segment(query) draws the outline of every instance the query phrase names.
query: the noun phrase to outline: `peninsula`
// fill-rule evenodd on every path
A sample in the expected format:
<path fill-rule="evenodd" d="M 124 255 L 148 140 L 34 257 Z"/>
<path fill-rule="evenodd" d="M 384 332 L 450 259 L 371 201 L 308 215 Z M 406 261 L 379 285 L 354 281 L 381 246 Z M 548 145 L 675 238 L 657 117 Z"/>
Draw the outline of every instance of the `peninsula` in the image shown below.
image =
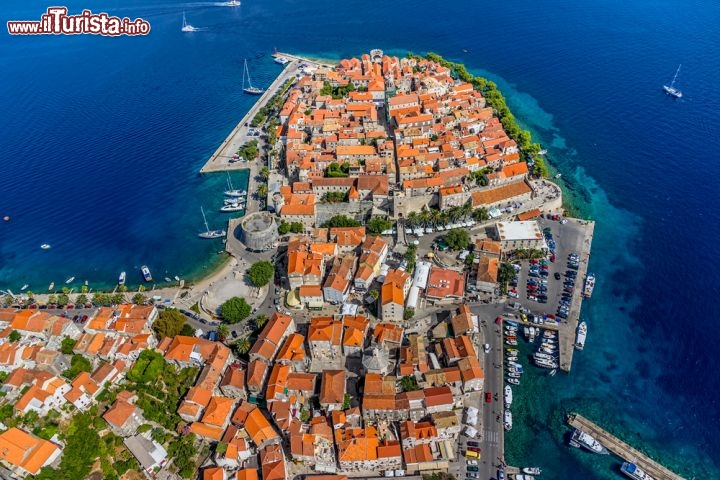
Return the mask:
<path fill-rule="evenodd" d="M 331 65 L 281 53 L 274 56 L 284 70 L 201 169 L 203 173 L 250 168 L 247 206 L 242 216 L 229 221 L 225 248 L 233 260 L 217 275 L 187 290 L 184 285 L 153 291 L 155 301 L 138 292 L 130 300 L 124 292 L 87 299 L 68 292 L 62 309 L 47 296 L 16 295 L 0 315 L 4 329 L 0 360 L 4 383 L 0 420 L 11 427 L 0 434 L 0 462 L 17 476 L 84 478 L 92 472 L 113 479 L 132 471 L 149 478 L 186 478 L 256 480 L 409 477 L 416 479 L 533 479 L 542 466 L 512 467 L 505 463 L 504 436 L 513 429 L 512 390 L 522 388 L 523 375 L 570 372 L 574 349 L 583 349 L 589 326 L 579 322 L 582 300 L 592 295 L 595 279 L 588 270 L 594 223 L 564 216 L 561 188 L 549 179 L 541 148 L 516 122 L 495 85 L 436 55 L 397 57 L 375 51 Z M 524 358 L 518 344 L 533 352 Z"/>

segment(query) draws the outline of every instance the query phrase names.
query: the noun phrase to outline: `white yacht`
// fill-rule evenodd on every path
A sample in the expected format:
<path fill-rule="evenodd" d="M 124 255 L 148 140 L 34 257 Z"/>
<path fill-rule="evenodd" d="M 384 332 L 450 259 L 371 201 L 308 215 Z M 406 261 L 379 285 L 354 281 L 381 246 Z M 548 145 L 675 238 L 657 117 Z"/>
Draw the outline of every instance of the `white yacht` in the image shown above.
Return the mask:
<path fill-rule="evenodd" d="M 683 95 L 681 91 L 674 86 L 681 67 L 681 65 L 679 65 L 678 69 L 677 69 L 672 81 L 669 86 L 667 85 L 663 85 L 663 89 L 667 94 L 672 96 L 676 98 L 682 98 Z"/>
<path fill-rule="evenodd" d="M 247 64 L 247 60 L 245 60 L 244 65 L 243 79 L 243 83 L 242 90 L 246 93 L 253 95 L 259 95 L 263 94 L 265 90 L 261 88 L 252 86 L 252 85 Z M 245 86 L 245 80 L 247 76 L 247 81 L 248 87 Z"/>
<path fill-rule="evenodd" d="M 504 412 L 504 429 L 508 431 L 512 429 L 512 414 L 510 410 L 506 409 Z"/>
<path fill-rule="evenodd" d="M 227 181 L 228 189 L 224 193 L 225 197 L 226 196 L 235 198 L 247 196 L 247 191 L 243 190 L 234 189 L 232 184 L 231 179 L 229 172 L 227 174 Z"/>
<path fill-rule="evenodd" d="M 510 407 L 512 405 L 513 397 L 512 389 L 509 384 L 504 387 L 504 400 L 506 407 Z"/>
<path fill-rule="evenodd" d="M 73 276 L 69 277 L 65 282 L 67 284 L 68 284 L 72 283 L 75 279 L 75 277 Z"/>
<path fill-rule="evenodd" d="M 51 248 L 51 245 L 46 243 L 40 246 L 40 248 L 46 250 Z"/>
<path fill-rule="evenodd" d="M 241 2 L 238 0 L 231 0 L 229 1 L 224 3 L 224 6 L 228 6 L 233 7 L 241 6 Z"/>
<path fill-rule="evenodd" d="M 224 212 L 225 213 L 230 212 L 234 212 L 244 210 L 245 206 L 243 203 L 231 203 L 233 204 L 224 205 L 224 206 L 220 208 L 220 212 Z"/>
<path fill-rule="evenodd" d="M 579 429 L 575 429 L 570 440 L 570 445 L 575 447 L 582 448 L 594 453 L 603 454 L 608 454 L 609 452 L 602 444 L 589 434 Z"/>
<path fill-rule="evenodd" d="M 126 281 L 126 272 L 124 271 L 122 271 L 119 276 L 118 281 L 118 285 L 124 285 Z"/>
<path fill-rule="evenodd" d="M 522 469 L 523 473 L 531 475 L 539 475 L 543 472 L 542 471 L 539 467 L 526 467 Z"/>
<path fill-rule="evenodd" d="M 633 479 L 638 480 L 654 480 L 654 478 L 641 469 L 635 464 L 630 462 L 624 462 L 621 468 L 621 472 L 627 476 Z"/>
<path fill-rule="evenodd" d="M 583 350 L 586 338 L 587 332 L 587 325 L 585 321 L 581 321 L 579 325 L 577 331 L 576 341 L 575 346 L 577 350 Z"/>
<path fill-rule="evenodd" d="M 206 230 L 198 234 L 199 237 L 205 239 L 211 239 L 223 237 L 226 235 L 226 231 L 221 229 L 215 230 L 210 230 L 204 213 L 204 210 L 201 206 L 201 210 Z M 167 278 L 166 281 L 171 282 Z"/>
<path fill-rule="evenodd" d="M 198 31 L 198 29 L 187 23 L 187 22 L 184 10 L 183 13 L 183 24 L 181 30 L 183 32 L 194 32 Z"/>
<path fill-rule="evenodd" d="M 283 56 L 277 55 L 279 56 L 275 56 L 274 61 L 279 64 L 284 65 L 288 64 L 290 61 L 289 59 Z"/>

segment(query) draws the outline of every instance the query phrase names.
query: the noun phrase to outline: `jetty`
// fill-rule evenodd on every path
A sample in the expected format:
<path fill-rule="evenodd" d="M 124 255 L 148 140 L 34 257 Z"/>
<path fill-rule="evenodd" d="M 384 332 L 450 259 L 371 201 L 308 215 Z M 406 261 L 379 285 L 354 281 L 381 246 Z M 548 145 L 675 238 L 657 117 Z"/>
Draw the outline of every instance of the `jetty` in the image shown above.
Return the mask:
<path fill-rule="evenodd" d="M 220 172 L 225 171 L 247 169 L 252 162 L 242 161 L 232 161 L 239 148 L 251 140 L 259 138 L 250 134 L 253 130 L 250 123 L 260 109 L 266 105 L 280 90 L 288 80 L 295 77 L 299 69 L 299 61 L 291 60 L 268 88 L 264 92 L 216 150 L 201 169 L 200 173 Z"/>
<path fill-rule="evenodd" d="M 571 427 L 582 430 L 592 436 L 611 452 L 624 460 L 635 464 L 656 480 L 684 480 L 682 476 L 677 475 L 639 451 L 622 441 L 583 416 L 576 413 L 571 413 L 568 417 L 568 423 Z"/>
<path fill-rule="evenodd" d="M 560 369 L 565 372 L 569 372 L 572 364 L 573 355 L 575 348 L 576 334 L 580 319 L 580 314 L 583 298 L 581 292 L 577 292 L 573 296 L 568 317 L 566 321 L 559 323 L 557 326 L 559 341 Z M 579 282 L 584 282 L 587 274 L 595 223 L 592 221 L 573 220 L 572 221 L 577 221 L 584 222 L 584 236 L 579 253 L 579 264 L 577 278 Z M 579 288 L 582 289 L 583 283 L 580 283 Z"/>

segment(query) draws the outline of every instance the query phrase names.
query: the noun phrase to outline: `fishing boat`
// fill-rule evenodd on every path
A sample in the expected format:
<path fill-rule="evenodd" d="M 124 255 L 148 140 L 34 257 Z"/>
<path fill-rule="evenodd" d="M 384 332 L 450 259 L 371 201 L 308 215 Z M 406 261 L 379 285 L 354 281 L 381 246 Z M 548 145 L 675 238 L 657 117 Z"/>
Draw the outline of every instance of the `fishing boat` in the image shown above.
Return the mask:
<path fill-rule="evenodd" d="M 53 290 L 55 285 L 54 282 L 52 282 L 49 284 L 48 291 L 52 291 Z"/>
<path fill-rule="evenodd" d="M 601 454 L 608 454 L 609 452 L 602 444 L 589 434 L 579 429 L 575 429 L 570 440 L 570 445 L 579 448 L 583 448 L 591 452 Z"/>
<path fill-rule="evenodd" d="M 146 265 L 142 265 L 144 266 L 141 266 L 141 271 L 143 278 L 145 282 L 150 282 L 152 281 L 152 277 L 151 273 L 149 269 Z"/>
<path fill-rule="evenodd" d="M 504 412 L 504 427 L 506 431 L 508 431 L 512 429 L 512 414 L 510 410 L 506 409 Z"/>
<path fill-rule="evenodd" d="M 46 250 L 51 248 L 51 245 L 46 243 L 40 246 L 40 248 Z"/>
<path fill-rule="evenodd" d="M 584 287 L 583 292 L 583 296 L 587 298 L 591 297 L 594 289 L 595 283 L 595 277 L 593 273 L 588 273 L 588 274 L 586 278 Z"/>
<path fill-rule="evenodd" d="M 29 286 L 28 284 L 24 284 L 21 288 L 21 292 L 22 291 L 26 290 Z"/>
<path fill-rule="evenodd" d="M 551 361 L 554 360 L 554 357 L 550 354 L 540 352 L 536 352 L 533 357 L 539 359 Z"/>
<path fill-rule="evenodd" d="M 199 237 L 205 239 L 211 239 L 218 238 L 222 237 L 226 235 L 226 231 L 221 229 L 219 230 L 210 230 L 204 213 L 204 210 L 201 206 L 201 211 L 206 229 L 207 230 L 198 234 Z M 169 279 L 165 279 L 169 282 L 172 281 Z"/>
<path fill-rule="evenodd" d="M 518 344 L 519 343 L 515 340 L 511 339 L 507 339 L 505 343 L 508 345 L 513 346 L 517 346 Z"/>
<path fill-rule="evenodd" d="M 674 76 L 672 81 L 669 86 L 667 85 L 663 85 L 663 90 L 669 95 L 675 98 L 682 98 L 683 95 L 681 91 L 674 86 L 681 67 L 681 65 L 679 65 Z"/>
<path fill-rule="evenodd" d="M 198 31 L 198 29 L 187 23 L 185 12 L 184 10 L 183 12 L 183 24 L 181 30 L 183 32 L 194 32 Z"/>
<path fill-rule="evenodd" d="M 512 404 L 513 400 L 513 396 L 512 389 L 508 384 L 504 388 L 504 401 L 506 406 L 508 407 Z"/>
<path fill-rule="evenodd" d="M 539 467 L 526 467 L 522 469 L 523 473 L 533 475 L 539 475 L 543 472 L 542 471 Z"/>
<path fill-rule="evenodd" d="M 247 192 L 243 190 L 234 189 L 232 184 L 231 179 L 229 172 L 227 174 L 227 181 L 228 189 L 224 193 L 225 196 L 236 198 L 246 196 Z"/>
<path fill-rule="evenodd" d="M 264 89 L 257 87 L 252 86 L 252 82 L 251 81 L 247 64 L 246 58 L 244 62 L 243 83 L 242 90 L 246 93 L 254 95 L 260 95 L 264 93 Z M 247 76 L 247 81 L 248 87 L 245 86 L 245 80 Z"/>
<path fill-rule="evenodd" d="M 65 282 L 67 284 L 68 284 L 72 283 L 75 279 L 75 277 L 73 276 L 69 277 Z"/>
<path fill-rule="evenodd" d="M 536 366 L 544 368 L 553 369 L 557 368 L 558 364 L 552 360 L 548 360 L 540 358 L 534 358 L 534 362 Z"/>
<path fill-rule="evenodd" d="M 577 331 L 576 341 L 575 346 L 577 350 L 583 350 L 586 338 L 587 332 L 587 325 L 585 321 L 581 321 L 579 325 Z"/>
<path fill-rule="evenodd" d="M 118 281 L 118 285 L 124 285 L 126 280 L 126 272 L 124 271 L 122 271 L 119 276 Z"/>
<path fill-rule="evenodd" d="M 636 480 L 654 480 L 654 478 L 641 469 L 635 464 L 630 462 L 624 462 L 621 467 L 621 472 L 627 476 Z"/>

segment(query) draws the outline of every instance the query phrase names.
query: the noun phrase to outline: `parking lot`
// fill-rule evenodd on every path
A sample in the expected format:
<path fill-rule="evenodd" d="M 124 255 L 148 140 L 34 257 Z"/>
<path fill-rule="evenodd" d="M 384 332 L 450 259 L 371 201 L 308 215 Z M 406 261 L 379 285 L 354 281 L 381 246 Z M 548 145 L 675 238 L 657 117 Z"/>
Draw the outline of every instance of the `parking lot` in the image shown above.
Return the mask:
<path fill-rule="evenodd" d="M 515 280 L 510 284 L 510 297 L 517 295 L 515 299 L 509 298 L 508 304 L 517 303 L 534 313 L 541 315 L 562 315 L 567 312 L 574 298 L 582 294 L 584 278 L 577 277 L 577 264 L 573 262 L 571 255 L 580 253 L 585 231 L 575 222 L 563 224 L 557 221 L 543 219 L 538 222 L 546 235 L 546 240 L 554 242 L 554 262 L 549 260 L 553 257 L 551 251 L 545 258 L 537 260 L 524 260 L 516 262 L 521 267 Z M 564 306 L 564 310 L 558 309 Z"/>

